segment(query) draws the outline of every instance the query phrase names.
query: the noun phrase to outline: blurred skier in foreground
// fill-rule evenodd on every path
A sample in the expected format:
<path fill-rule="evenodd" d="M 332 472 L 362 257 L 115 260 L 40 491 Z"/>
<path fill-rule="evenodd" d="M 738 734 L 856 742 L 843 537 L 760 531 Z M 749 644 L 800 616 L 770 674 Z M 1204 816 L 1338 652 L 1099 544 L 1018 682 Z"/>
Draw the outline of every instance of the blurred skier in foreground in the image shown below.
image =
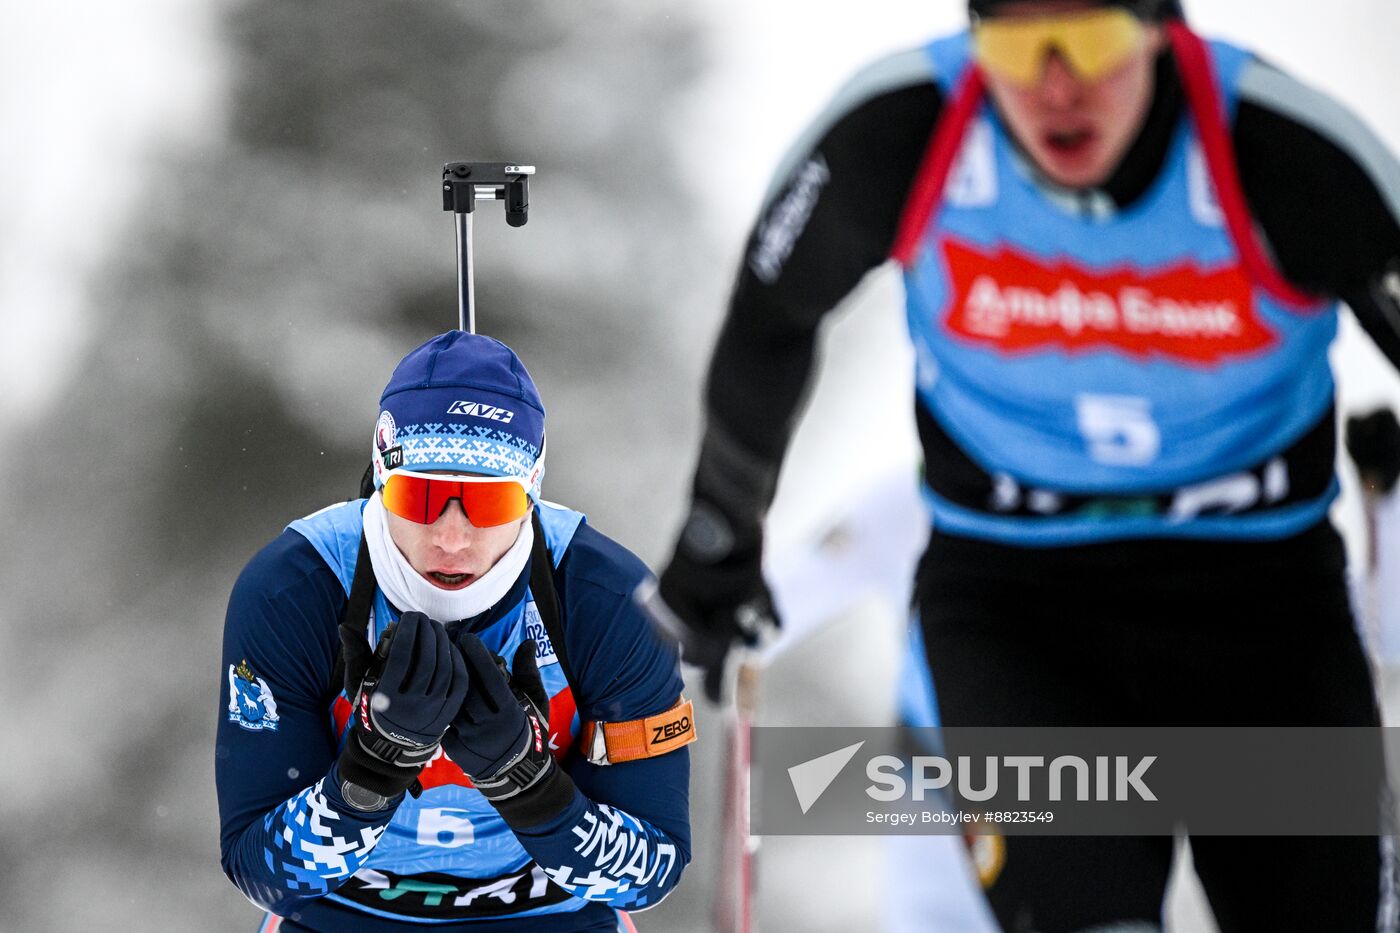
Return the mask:
<path fill-rule="evenodd" d="M 846 86 L 781 166 L 751 237 L 712 362 L 691 510 L 659 592 L 683 626 L 684 658 L 707 669 L 707 691 L 718 696 L 728 649 L 756 638 L 773 611 L 760 570 L 763 519 L 813 362 L 819 324 L 868 272 L 892 258 L 902 269 L 917 372 L 914 411 L 927 463 L 923 496 L 935 525 L 916 580 L 922 645 L 942 723 L 953 725 L 1377 725 L 1371 677 L 1352 621 L 1342 544 L 1326 515 L 1336 494 L 1334 385 L 1326 354 L 1344 301 L 1392 362 L 1400 358 L 1400 168 L 1374 135 L 1341 106 L 1244 50 L 1194 35 L 1171 0 L 971 0 L 971 30 L 880 61 Z M 1196 868 L 1222 930 L 1372 930 L 1396 920 L 1391 839 L 1192 838 Z M 983 884 L 1006 930 L 1159 929 L 1172 839 L 1016 837 L 979 856 Z"/>

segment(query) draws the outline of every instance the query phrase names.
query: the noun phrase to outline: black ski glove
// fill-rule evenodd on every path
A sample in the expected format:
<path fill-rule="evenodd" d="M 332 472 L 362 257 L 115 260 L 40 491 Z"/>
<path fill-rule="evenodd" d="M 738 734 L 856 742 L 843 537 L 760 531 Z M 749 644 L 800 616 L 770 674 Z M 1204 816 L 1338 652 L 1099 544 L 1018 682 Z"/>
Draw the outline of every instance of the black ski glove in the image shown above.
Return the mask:
<path fill-rule="evenodd" d="M 691 509 L 672 556 L 652 594 L 639 594 L 659 628 L 680 643 L 684 662 L 705 669 L 704 690 L 712 702 L 721 700 L 726 656 L 736 644 L 753 646 L 780 625 L 761 571 L 762 522 L 776 485 L 777 465 L 749 451 L 712 419 L 703 438 L 694 480 Z"/>
<path fill-rule="evenodd" d="M 713 503 L 697 498 L 669 565 L 662 571 L 657 589 L 664 607 L 652 607 L 652 618 L 681 645 L 681 660 L 704 669 L 704 691 L 712 702 L 721 701 L 726 657 L 736 643 L 754 647 L 765 633 L 779 625 L 761 568 L 762 534 L 757 524 L 738 533 Z"/>
<path fill-rule="evenodd" d="M 574 784 L 555 762 L 549 747 L 548 699 L 535 661 L 536 643 L 532 640 L 523 641 L 514 655 L 511 674 L 507 671 L 503 660 L 493 656 L 477 636 L 466 631 L 457 636 L 457 646 L 466 665 L 470 687 L 457 715 L 443 737 L 443 750 L 471 779 L 477 790 L 492 803 L 510 826 L 525 827 L 541 823 L 561 812 L 573 800 Z"/>
<path fill-rule="evenodd" d="M 1382 495 L 1388 495 L 1400 479 L 1400 424 L 1394 411 L 1386 406 L 1363 415 L 1347 417 L 1345 428 L 1345 445 L 1356 466 L 1364 485 Z"/>
<path fill-rule="evenodd" d="M 338 762 L 341 779 L 358 787 L 384 798 L 393 798 L 414 785 L 420 772 L 436 753 L 442 735 L 461 704 L 469 686 L 466 668 L 442 625 L 421 613 L 408 611 L 385 631 L 372 654 L 362 634 L 340 631 L 345 642 L 347 691 L 352 698 L 352 725 Z M 348 802 L 359 807 L 366 796 L 341 788 Z M 359 680 L 352 691 L 347 686 L 358 673 Z"/>

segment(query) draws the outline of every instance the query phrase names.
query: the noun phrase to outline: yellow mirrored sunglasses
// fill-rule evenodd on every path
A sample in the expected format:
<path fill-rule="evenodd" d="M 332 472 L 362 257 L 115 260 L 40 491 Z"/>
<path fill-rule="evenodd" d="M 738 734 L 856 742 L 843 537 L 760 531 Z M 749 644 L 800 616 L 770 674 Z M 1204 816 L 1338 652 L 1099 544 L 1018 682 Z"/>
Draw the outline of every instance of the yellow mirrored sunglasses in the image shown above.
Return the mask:
<path fill-rule="evenodd" d="M 1023 85 L 1033 85 L 1040 79 L 1047 56 L 1052 49 L 1058 51 L 1077 75 L 1088 82 L 1098 80 L 1119 67 L 1145 41 L 1146 28 L 1142 21 L 1123 8 L 1104 8 L 1042 17 L 989 17 L 978 21 L 973 28 L 974 55 L 984 69 Z"/>

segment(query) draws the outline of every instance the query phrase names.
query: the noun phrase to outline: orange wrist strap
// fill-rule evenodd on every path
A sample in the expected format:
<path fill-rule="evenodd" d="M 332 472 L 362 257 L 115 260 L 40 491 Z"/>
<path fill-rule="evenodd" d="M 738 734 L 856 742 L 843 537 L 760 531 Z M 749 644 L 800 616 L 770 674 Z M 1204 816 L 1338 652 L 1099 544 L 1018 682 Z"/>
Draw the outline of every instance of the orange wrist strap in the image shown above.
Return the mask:
<path fill-rule="evenodd" d="M 640 719 L 623 722 L 588 721 L 583 725 L 579 746 L 581 751 L 590 762 L 600 765 L 614 764 L 658 756 L 671 752 L 695 741 L 696 735 L 692 702 L 682 697 L 675 706 L 662 713 Z"/>

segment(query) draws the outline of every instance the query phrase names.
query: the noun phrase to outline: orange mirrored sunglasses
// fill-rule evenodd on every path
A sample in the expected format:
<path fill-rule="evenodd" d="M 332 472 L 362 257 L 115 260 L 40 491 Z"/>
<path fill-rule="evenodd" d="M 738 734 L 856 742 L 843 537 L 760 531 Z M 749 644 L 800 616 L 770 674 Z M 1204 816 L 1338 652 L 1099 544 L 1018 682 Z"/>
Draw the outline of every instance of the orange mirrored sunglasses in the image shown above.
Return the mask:
<path fill-rule="evenodd" d="M 499 526 L 522 518 L 530 509 L 530 500 L 525 481 L 518 478 L 419 473 L 403 470 L 388 473 L 381 489 L 382 503 L 388 511 L 400 517 L 419 524 L 431 525 L 437 520 L 452 499 L 460 501 L 471 524 L 478 527 Z"/>

